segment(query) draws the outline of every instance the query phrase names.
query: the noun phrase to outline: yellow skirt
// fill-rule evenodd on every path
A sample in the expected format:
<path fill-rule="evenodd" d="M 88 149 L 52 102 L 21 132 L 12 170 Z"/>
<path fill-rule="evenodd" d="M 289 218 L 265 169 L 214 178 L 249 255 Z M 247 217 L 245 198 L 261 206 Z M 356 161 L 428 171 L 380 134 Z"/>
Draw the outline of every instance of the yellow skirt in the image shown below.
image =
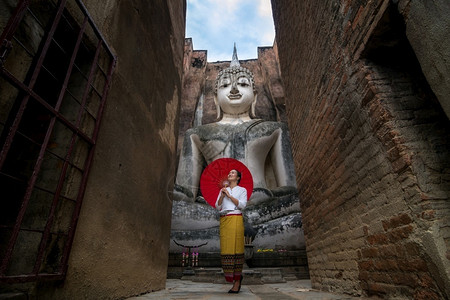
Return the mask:
<path fill-rule="evenodd" d="M 221 258 L 222 267 L 224 272 L 226 281 L 231 282 L 240 280 L 244 262 L 244 227 L 242 215 L 228 215 L 220 218 L 220 236 Z"/>

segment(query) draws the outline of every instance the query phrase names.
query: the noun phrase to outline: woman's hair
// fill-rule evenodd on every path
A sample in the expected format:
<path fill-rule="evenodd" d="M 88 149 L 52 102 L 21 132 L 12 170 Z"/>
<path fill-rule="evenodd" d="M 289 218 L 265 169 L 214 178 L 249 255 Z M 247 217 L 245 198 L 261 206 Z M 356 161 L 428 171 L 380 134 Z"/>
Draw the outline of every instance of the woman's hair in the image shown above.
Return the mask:
<path fill-rule="evenodd" d="M 238 170 L 234 170 L 237 172 L 237 175 L 239 178 L 237 182 L 238 185 L 239 183 L 240 182 L 242 177 L 241 172 L 238 171 Z"/>

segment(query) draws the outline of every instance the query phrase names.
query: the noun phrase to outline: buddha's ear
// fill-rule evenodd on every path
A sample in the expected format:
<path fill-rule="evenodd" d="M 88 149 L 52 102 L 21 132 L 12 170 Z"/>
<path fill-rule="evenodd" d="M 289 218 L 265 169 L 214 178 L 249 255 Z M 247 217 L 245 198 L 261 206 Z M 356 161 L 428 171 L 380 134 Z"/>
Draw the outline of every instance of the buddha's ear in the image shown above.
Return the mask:
<path fill-rule="evenodd" d="M 217 120 L 219 120 L 221 114 L 221 110 L 219 105 L 218 103 L 217 96 L 215 93 L 214 98 L 214 102 L 216 107 L 217 115 Z"/>
<path fill-rule="evenodd" d="M 256 105 L 257 101 L 257 95 L 256 93 L 253 101 L 251 105 L 251 117 L 254 118 L 256 117 L 255 110 Z"/>

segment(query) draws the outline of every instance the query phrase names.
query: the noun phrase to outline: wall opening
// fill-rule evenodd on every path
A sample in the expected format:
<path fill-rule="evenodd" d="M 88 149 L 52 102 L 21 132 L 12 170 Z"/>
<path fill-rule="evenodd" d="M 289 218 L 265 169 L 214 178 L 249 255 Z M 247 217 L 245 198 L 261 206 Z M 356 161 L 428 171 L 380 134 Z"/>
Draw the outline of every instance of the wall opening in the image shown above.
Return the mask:
<path fill-rule="evenodd" d="M 385 69 L 389 69 L 410 74 L 416 81 L 415 86 L 419 89 L 418 93 L 427 98 L 434 103 L 439 104 L 423 74 L 420 65 L 414 52 L 406 36 L 406 29 L 404 20 L 394 5 L 390 5 L 385 12 L 371 36 L 360 58 L 367 60 L 369 64 L 375 65 Z"/>

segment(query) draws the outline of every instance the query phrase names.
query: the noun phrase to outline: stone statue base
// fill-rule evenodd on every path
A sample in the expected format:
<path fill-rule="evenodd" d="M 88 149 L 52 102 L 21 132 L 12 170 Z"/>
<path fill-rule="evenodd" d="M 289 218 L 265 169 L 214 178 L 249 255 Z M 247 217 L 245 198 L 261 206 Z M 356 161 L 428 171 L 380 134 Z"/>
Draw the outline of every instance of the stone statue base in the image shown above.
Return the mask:
<path fill-rule="evenodd" d="M 247 207 L 243 212 L 244 220 L 246 228 L 246 235 L 253 235 L 253 241 L 254 251 L 274 249 L 281 250 L 300 250 L 305 249 L 304 237 L 302 225 L 299 201 L 296 188 L 284 188 L 271 191 L 272 196 L 263 202 L 255 203 L 250 200 Z M 174 239 L 179 243 L 192 246 L 208 243 L 200 249 L 205 252 L 220 252 L 219 229 L 219 215 L 217 211 L 206 203 L 202 203 L 180 200 L 174 202 L 172 216 L 172 224 L 170 252 L 182 252 L 182 249 L 173 242 Z M 247 228 L 251 228 L 252 233 L 248 232 Z"/>

